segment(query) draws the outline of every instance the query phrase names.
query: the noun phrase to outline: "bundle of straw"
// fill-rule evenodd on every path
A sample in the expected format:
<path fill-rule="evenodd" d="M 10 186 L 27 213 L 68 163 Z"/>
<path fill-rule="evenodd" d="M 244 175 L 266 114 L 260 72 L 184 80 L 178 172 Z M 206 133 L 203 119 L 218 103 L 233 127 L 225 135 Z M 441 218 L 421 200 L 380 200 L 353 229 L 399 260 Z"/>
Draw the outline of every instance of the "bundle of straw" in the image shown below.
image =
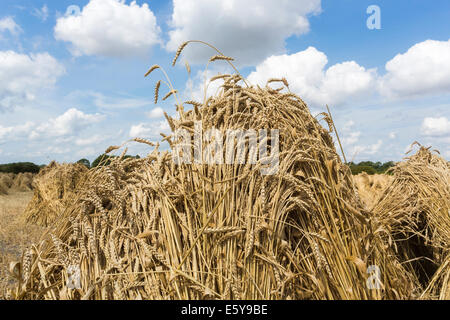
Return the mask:
<path fill-rule="evenodd" d="M 178 104 L 179 118 L 166 117 L 174 133 L 181 128 L 195 133 L 195 122 L 200 120 L 203 132 L 213 127 L 223 134 L 229 129 L 279 129 L 279 170 L 270 175 L 261 175 L 265 159 L 260 159 L 254 164 L 250 163 L 251 152 L 246 149 L 243 164 L 175 163 L 177 136 L 173 134 L 165 138 L 171 145 L 171 151 L 160 152 L 157 146 L 145 159 L 113 158 L 110 164 L 87 172 L 84 183 L 79 185 L 72 194 L 71 201 L 58 208 L 59 215 L 52 232 L 42 241 L 25 252 L 20 266 L 19 285 L 9 296 L 16 299 L 358 299 L 411 298 L 414 279 L 398 262 L 392 250 L 386 243 L 379 221 L 364 209 L 354 190 L 350 170 L 338 157 L 330 134 L 331 126 L 325 130 L 297 95 L 270 88 L 242 87 L 237 83 L 243 79 L 238 75 L 228 75 L 220 92 L 203 103 L 190 102 L 195 108 L 185 112 L 183 105 Z M 72 290 L 69 286 L 73 269 L 79 267 L 81 287 Z M 381 272 L 374 286 L 367 285 L 373 275 L 367 273 L 369 266 L 376 266 Z M 329 114 L 322 114 L 323 119 L 331 125 Z M 267 140 L 270 146 L 274 138 L 270 136 Z"/>
<path fill-rule="evenodd" d="M 391 183 L 393 179 L 392 176 L 385 174 L 381 174 L 369 175 L 365 172 L 363 172 L 353 177 L 358 194 L 361 200 L 364 204 L 367 210 L 371 211 L 372 207 L 377 203 L 378 203 L 385 190 Z"/>
<path fill-rule="evenodd" d="M 33 186 L 34 194 L 31 201 L 26 208 L 25 213 L 28 222 L 43 226 L 47 226 L 53 223 L 59 216 L 72 202 L 75 196 L 75 190 L 78 184 L 82 183 L 85 173 L 89 170 L 81 164 L 60 164 L 52 162 L 40 171 L 33 179 Z"/>
<path fill-rule="evenodd" d="M 393 182 L 385 191 L 380 200 L 373 209 L 374 213 L 382 222 L 394 241 L 395 249 L 403 265 L 413 273 L 425 289 L 421 296 L 423 298 L 433 298 L 450 299 L 450 166 L 448 162 L 437 154 L 433 153 L 427 148 L 421 146 L 418 152 L 393 168 Z"/>

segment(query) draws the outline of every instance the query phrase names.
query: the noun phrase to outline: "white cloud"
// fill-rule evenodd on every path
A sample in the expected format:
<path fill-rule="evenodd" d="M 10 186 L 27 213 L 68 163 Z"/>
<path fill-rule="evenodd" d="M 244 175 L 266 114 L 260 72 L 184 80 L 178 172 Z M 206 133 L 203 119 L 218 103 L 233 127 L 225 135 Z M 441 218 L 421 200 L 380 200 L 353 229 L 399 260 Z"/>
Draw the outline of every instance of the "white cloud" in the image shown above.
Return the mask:
<path fill-rule="evenodd" d="M 432 117 L 428 117 L 424 119 L 421 128 L 422 135 L 423 134 L 427 136 L 443 136 L 447 135 L 450 136 L 450 120 L 449 120 L 445 117 L 434 118 Z"/>
<path fill-rule="evenodd" d="M 92 147 L 89 147 L 82 149 L 76 152 L 77 156 L 82 157 L 87 157 L 91 156 L 96 155 L 100 152 L 99 151 Z"/>
<path fill-rule="evenodd" d="M 361 135 L 361 131 L 356 131 L 353 129 L 355 124 L 354 120 L 349 120 L 343 125 L 342 130 L 342 134 L 341 141 L 344 148 L 345 149 L 349 148 L 350 149 L 355 149 L 354 145 L 358 142 Z M 334 142 L 337 143 L 337 141 Z"/>
<path fill-rule="evenodd" d="M 381 79 L 380 88 L 382 94 L 389 97 L 410 96 L 415 96 L 436 93 L 450 93 L 450 40 L 446 41 L 426 40 L 426 41 L 418 43 L 413 46 L 405 53 L 396 55 L 395 57 L 386 63 L 387 74 Z"/>
<path fill-rule="evenodd" d="M 58 154 L 61 155 L 66 154 L 71 152 L 71 149 L 67 147 L 57 146 L 50 145 L 45 149 L 46 153 L 54 154 Z"/>
<path fill-rule="evenodd" d="M 326 104 L 335 106 L 360 98 L 365 97 L 372 92 L 375 84 L 376 72 L 372 69 L 367 70 L 353 61 L 349 61 L 336 64 L 325 70 L 328 60 L 326 55 L 312 46 L 307 49 L 287 56 L 287 54 L 270 57 L 256 67 L 256 71 L 252 72 L 247 79 L 253 84 L 257 84 L 264 85 L 268 79 L 285 77 L 288 81 L 292 91 L 296 92 L 309 103 L 315 106 L 323 106 Z"/>
<path fill-rule="evenodd" d="M 305 101 L 313 106 L 334 105 L 339 105 L 357 102 L 361 97 L 366 101 L 378 94 L 378 98 L 383 97 L 390 99 L 395 98 L 412 98 L 431 94 L 450 93 L 450 45 L 450 41 L 443 41 L 427 40 L 411 47 L 406 53 L 397 55 L 385 64 L 387 73 L 383 76 L 378 76 L 375 69 L 367 69 L 353 61 L 348 61 L 336 64 L 326 68 L 328 61 L 327 56 L 313 47 L 290 55 L 275 55 L 271 56 L 257 66 L 255 71 L 248 76 L 251 83 L 263 85 L 270 78 L 274 77 L 278 78 L 286 77 L 293 91 L 298 93 Z"/>
<path fill-rule="evenodd" d="M 344 146 L 348 146 L 353 145 L 359 141 L 359 136 L 360 138 L 361 132 L 359 131 L 354 131 L 356 132 L 351 132 L 343 137 L 342 142 Z"/>
<path fill-rule="evenodd" d="M 168 121 L 163 120 L 162 121 L 151 123 L 142 123 L 135 125 L 132 126 L 129 133 L 129 136 L 133 138 L 137 137 L 142 138 L 153 138 L 160 137 L 160 133 L 168 133 L 170 130 L 170 128 L 167 122 Z"/>
<path fill-rule="evenodd" d="M 99 134 L 84 138 L 78 138 L 75 140 L 75 144 L 78 146 L 87 146 L 91 145 L 98 144 L 106 140 L 106 139 L 105 135 L 97 135 Z"/>
<path fill-rule="evenodd" d="M 366 153 L 370 155 L 373 155 L 377 153 L 380 149 L 383 143 L 383 141 L 382 140 L 378 140 L 375 144 L 369 145 L 367 149 L 366 148 Z"/>
<path fill-rule="evenodd" d="M 0 51 L 0 109 L 11 109 L 18 105 L 20 105 L 27 101 L 33 101 L 38 93 L 42 90 L 53 86 L 59 77 L 65 73 L 65 69 L 57 60 L 47 53 L 29 54 L 31 55 L 22 54 L 11 51 Z"/>
<path fill-rule="evenodd" d="M 92 124 L 97 123 L 103 120 L 104 116 L 99 114 L 86 114 L 81 111 L 74 108 L 71 108 L 61 115 L 55 118 L 52 118 L 36 127 L 30 134 L 30 138 L 36 138 L 44 136 L 47 137 L 60 136 L 75 135 L 77 134 L 88 126 Z"/>
<path fill-rule="evenodd" d="M 355 124 L 356 123 L 352 120 L 348 120 L 344 125 L 342 129 L 343 131 L 347 131 L 351 130 L 351 129 Z"/>
<path fill-rule="evenodd" d="M 38 18 L 43 22 L 45 22 L 48 18 L 49 14 L 49 10 L 46 4 L 44 4 L 44 6 L 40 9 L 34 8 L 32 14 Z"/>
<path fill-rule="evenodd" d="M 321 12 L 321 0 L 276 1 L 264 0 L 246 0 L 244 5 L 241 1 L 235 0 L 173 0 L 173 11 L 170 23 L 172 29 L 169 33 L 170 39 L 167 45 L 168 50 L 175 51 L 183 41 L 196 39 L 205 41 L 214 45 L 226 55 L 231 56 L 237 59 L 237 63 L 247 65 L 259 62 L 272 53 L 281 53 L 285 51 L 285 39 L 293 35 L 300 35 L 309 31 L 308 15 L 315 14 Z M 186 56 L 191 63 L 205 63 L 209 57 L 215 54 L 211 49 L 207 49 L 199 44 L 192 44 L 192 47 L 185 49 Z"/>
<path fill-rule="evenodd" d="M 356 145 L 360 139 L 362 132 L 355 130 L 355 121 L 351 120 L 347 120 L 339 130 L 340 139 L 345 154 L 353 155 L 351 154 L 359 153 L 360 146 Z M 339 142 L 336 138 L 334 141 L 335 147 L 338 150 L 340 150 Z"/>
<path fill-rule="evenodd" d="M 397 137 L 397 133 L 395 132 L 390 132 L 389 135 L 388 135 L 390 139 L 395 139 Z"/>
<path fill-rule="evenodd" d="M 133 108 L 137 108 L 146 106 L 151 105 L 152 101 L 145 99 L 134 98 L 112 97 L 108 97 L 100 93 L 93 92 L 89 94 L 94 97 L 94 105 L 100 108 L 111 109 Z"/>
<path fill-rule="evenodd" d="M 353 153 L 353 157 L 364 155 L 374 155 L 378 153 L 383 143 L 383 141 L 382 140 L 378 140 L 375 144 L 369 145 L 360 145 L 354 146 L 351 150 L 352 155 Z"/>
<path fill-rule="evenodd" d="M 155 16 L 146 3 L 140 6 L 133 0 L 128 6 L 124 0 L 91 0 L 82 10 L 79 15 L 71 15 L 58 18 L 54 31 L 56 39 L 70 42 L 72 46 L 71 51 L 75 56 L 88 55 L 97 55 L 117 57 L 142 56 L 148 53 L 152 46 L 161 42 L 159 35 L 160 31 Z"/>
<path fill-rule="evenodd" d="M 160 118 L 164 116 L 164 111 L 161 107 L 157 107 L 146 113 L 149 118 L 154 119 Z"/>
<path fill-rule="evenodd" d="M 17 35 L 22 32 L 23 32 L 19 25 L 16 23 L 12 17 L 6 17 L 2 19 L 0 19 L 0 33 L 7 31 L 9 31 L 9 33 L 16 36 Z"/>
<path fill-rule="evenodd" d="M 212 82 L 209 81 L 212 77 L 221 74 L 230 74 L 231 70 L 226 67 L 216 67 L 209 69 L 205 73 L 205 70 L 199 70 L 193 78 L 188 80 L 185 92 L 183 93 L 186 100 L 194 100 L 199 102 L 203 102 L 205 98 L 205 80 L 207 87 L 206 97 L 209 97 L 217 94 L 217 93 L 224 81 L 223 79 L 219 79 Z"/>
<path fill-rule="evenodd" d="M 360 139 L 361 135 L 361 131 L 356 131 L 353 129 L 355 124 L 354 120 L 348 120 L 344 125 L 342 129 L 342 136 L 341 141 L 343 145 L 345 151 L 347 149 L 354 160 L 355 156 L 373 155 L 377 154 L 381 147 L 384 141 L 379 140 L 375 143 L 371 145 L 357 145 Z"/>
<path fill-rule="evenodd" d="M 79 90 L 75 90 L 66 95 L 70 102 L 75 104 L 86 103 L 92 104 L 97 107 L 101 109 L 125 109 L 145 107 L 149 106 L 153 104 L 153 100 L 145 98 L 136 97 L 132 96 L 126 96 L 122 94 L 105 95 L 103 93 L 90 90 L 85 91 Z"/>
<path fill-rule="evenodd" d="M 33 122 L 25 122 L 27 123 L 15 126 L 9 126 L 5 127 L 0 125 L 0 141 L 5 141 L 12 140 L 29 135 L 30 132 L 35 125 Z"/>

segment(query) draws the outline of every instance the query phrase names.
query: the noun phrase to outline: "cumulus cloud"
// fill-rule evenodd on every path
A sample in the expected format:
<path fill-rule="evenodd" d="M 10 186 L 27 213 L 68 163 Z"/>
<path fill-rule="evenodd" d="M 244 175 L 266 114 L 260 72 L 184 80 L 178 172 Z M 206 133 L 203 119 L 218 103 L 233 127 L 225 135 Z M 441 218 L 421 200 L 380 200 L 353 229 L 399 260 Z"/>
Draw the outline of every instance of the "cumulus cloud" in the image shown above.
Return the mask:
<path fill-rule="evenodd" d="M 343 137 L 342 142 L 344 146 L 348 146 L 353 145 L 358 142 L 361 132 L 359 131 L 355 131 L 347 134 Z"/>
<path fill-rule="evenodd" d="M 353 157 L 365 155 L 374 155 L 378 153 L 383 143 L 383 141 L 379 139 L 376 143 L 369 145 L 358 145 L 354 146 L 351 150 Z"/>
<path fill-rule="evenodd" d="M 94 97 L 94 105 L 100 108 L 111 109 L 135 108 L 147 106 L 153 102 L 151 100 L 139 98 L 125 98 L 119 96 L 109 97 L 97 92 L 87 93 L 93 97 Z"/>
<path fill-rule="evenodd" d="M 342 129 L 343 131 L 347 131 L 351 130 L 351 129 L 355 124 L 356 123 L 352 120 L 348 120 L 344 125 Z"/>
<path fill-rule="evenodd" d="M 385 66 L 387 73 L 381 80 L 380 86 L 380 90 L 383 95 L 390 97 L 396 97 L 413 96 L 437 93 L 450 93 L 450 40 L 446 41 L 427 40 L 416 44 L 410 48 L 405 53 L 396 55 L 394 58 L 387 62 Z"/>
<path fill-rule="evenodd" d="M 256 70 L 249 75 L 248 79 L 253 83 L 264 85 L 269 78 L 276 77 L 286 77 L 294 91 L 299 93 L 306 101 L 314 106 L 322 106 L 326 104 L 338 105 L 364 97 L 364 99 L 377 95 L 388 99 L 407 98 L 450 92 L 450 41 L 442 41 L 429 40 L 415 44 L 405 53 L 397 55 L 386 63 L 386 72 L 385 76 L 378 76 L 376 69 L 367 69 L 353 61 L 338 63 L 327 68 L 328 59 L 326 55 L 313 47 L 293 54 L 272 55 L 256 66 Z"/>
<path fill-rule="evenodd" d="M 366 153 L 370 155 L 373 155 L 377 153 L 380 149 L 383 144 L 383 142 L 382 140 L 378 140 L 375 144 L 369 145 L 365 150 Z"/>
<path fill-rule="evenodd" d="M 170 128 L 167 122 L 168 121 L 162 120 L 164 121 L 160 121 L 152 123 L 140 123 L 131 127 L 129 134 L 130 137 L 135 138 L 137 137 L 142 138 L 155 138 L 160 137 L 159 133 L 168 133 L 170 130 Z"/>
<path fill-rule="evenodd" d="M 75 144 L 78 146 L 86 146 L 98 144 L 105 141 L 106 140 L 106 136 L 105 135 L 101 135 L 97 134 L 92 136 L 84 138 L 78 138 L 75 140 Z"/>
<path fill-rule="evenodd" d="M 99 119 L 97 115 L 87 115 L 81 112 L 74 112 L 70 110 L 62 115 L 45 122 L 33 122 L 31 121 L 21 124 L 5 126 L 0 125 L 0 144 L 9 143 L 8 150 L 13 150 L 18 147 L 19 152 L 10 152 L 7 156 L 18 155 L 21 157 L 28 156 L 33 157 L 55 155 L 73 155 L 79 146 L 87 148 L 93 144 L 100 143 L 103 137 L 95 135 L 89 138 L 83 139 L 76 139 L 77 135 L 92 123 Z M 30 141 L 29 145 L 24 148 L 22 141 Z M 62 126 L 68 127 L 62 130 Z M 77 120 L 79 124 L 74 124 Z M 39 140 L 34 139 L 39 138 Z"/>
<path fill-rule="evenodd" d="M 359 143 L 361 135 L 361 131 L 357 131 L 354 129 L 355 123 L 353 120 L 348 120 L 342 128 L 342 134 L 341 141 L 346 152 L 347 153 L 352 156 L 353 160 L 357 156 L 370 156 L 374 155 L 378 153 L 383 143 L 382 139 L 377 141 L 376 143 L 367 145 L 363 145 Z"/>
<path fill-rule="evenodd" d="M 98 154 L 98 150 L 92 147 L 86 147 L 76 152 L 77 156 L 82 157 L 86 157 L 93 156 Z"/>
<path fill-rule="evenodd" d="M 358 131 L 354 129 L 355 123 L 353 120 L 349 120 L 343 125 L 341 133 L 342 135 L 341 140 L 344 150 L 349 150 L 354 153 L 356 149 L 360 148 L 358 146 L 354 146 L 358 143 L 361 135 L 361 131 Z M 337 148 L 337 141 L 335 141 L 336 146 Z"/>
<path fill-rule="evenodd" d="M 46 137 L 61 136 L 75 135 L 88 126 L 99 122 L 104 119 L 104 116 L 99 114 L 86 114 L 79 110 L 75 108 L 71 108 L 65 112 L 65 113 L 58 117 L 49 119 L 47 122 L 41 124 L 31 131 L 30 138 L 36 138 L 46 136 Z"/>
<path fill-rule="evenodd" d="M 7 17 L 0 19 L 0 39 L 1 37 L 1 33 L 7 31 L 11 34 L 16 36 L 17 35 L 22 32 L 23 32 L 20 26 L 16 23 L 12 17 Z"/>
<path fill-rule="evenodd" d="M 268 79 L 285 77 L 288 81 L 292 90 L 302 96 L 306 101 L 314 106 L 335 105 L 343 104 L 347 101 L 357 99 L 371 93 L 376 82 L 376 72 L 372 69 L 367 70 L 353 61 L 347 61 L 333 65 L 326 69 L 328 61 L 327 56 L 313 47 L 310 47 L 305 50 L 289 55 L 275 55 L 268 58 L 260 64 L 256 66 L 256 70 L 249 75 L 248 79 L 253 84 L 257 84 L 264 85 Z"/>
<path fill-rule="evenodd" d="M 75 56 L 88 55 L 98 55 L 114 57 L 119 57 L 142 56 L 148 53 L 152 46 L 161 42 L 160 37 L 160 29 L 157 23 L 155 16 L 146 3 L 139 6 L 134 0 L 130 4 L 126 4 L 125 0 L 91 0 L 82 10 L 79 15 L 68 15 L 57 19 L 56 25 L 54 29 L 55 39 L 65 41 L 71 43 L 71 51 Z"/>
<path fill-rule="evenodd" d="M 433 136 L 437 137 L 446 136 L 450 136 L 450 120 L 449 120 L 445 117 L 434 118 L 432 117 L 428 117 L 423 120 L 423 122 L 421 128 L 421 132 L 426 136 Z"/>
<path fill-rule="evenodd" d="M 30 131 L 34 128 L 35 124 L 30 121 L 20 125 L 14 126 L 4 126 L 0 125 L 0 142 L 17 139 L 18 138 L 24 137 L 29 135 Z"/>
<path fill-rule="evenodd" d="M 67 95 L 67 98 L 74 103 L 78 104 L 81 103 L 87 103 L 92 104 L 97 107 L 101 109 L 127 109 L 145 107 L 153 104 L 153 100 L 151 99 L 134 96 L 119 94 L 106 95 L 100 92 L 95 91 L 91 90 L 74 90 Z"/>
<path fill-rule="evenodd" d="M 47 53 L 29 54 L 31 55 L 22 54 L 11 51 L 0 51 L 0 111 L 3 109 L 11 109 L 28 101 L 33 101 L 36 95 L 39 91 L 53 86 L 59 77 L 65 73 L 65 69 L 57 60 Z"/>
<path fill-rule="evenodd" d="M 199 70 L 192 78 L 188 80 L 185 92 L 183 93 L 186 100 L 194 100 L 199 102 L 203 102 L 205 95 L 205 80 L 206 82 L 206 97 L 208 97 L 216 94 L 220 88 L 220 86 L 224 83 L 224 79 L 219 79 L 212 82 L 208 81 L 214 76 L 222 74 L 229 74 L 233 72 L 226 67 L 219 67 L 217 66 L 209 69 L 205 72 L 205 70 Z"/>
<path fill-rule="evenodd" d="M 249 0 L 245 2 L 245 9 L 241 1 L 235 0 L 173 0 L 173 11 L 170 23 L 172 29 L 169 33 L 170 38 L 166 48 L 174 52 L 182 42 L 189 40 L 198 39 L 206 41 L 216 46 L 227 55 L 235 57 L 239 64 L 247 65 L 259 62 L 272 53 L 283 53 L 285 49 L 285 39 L 294 35 L 298 36 L 309 31 L 308 15 L 315 14 L 321 12 L 321 0 L 276 1 L 264 0 Z M 214 53 L 210 50 L 195 44 L 185 50 L 186 56 L 190 62 L 199 62 L 204 63 Z"/>
<path fill-rule="evenodd" d="M 154 119 L 160 118 L 164 116 L 164 111 L 161 107 L 157 107 L 146 113 L 149 118 Z"/>

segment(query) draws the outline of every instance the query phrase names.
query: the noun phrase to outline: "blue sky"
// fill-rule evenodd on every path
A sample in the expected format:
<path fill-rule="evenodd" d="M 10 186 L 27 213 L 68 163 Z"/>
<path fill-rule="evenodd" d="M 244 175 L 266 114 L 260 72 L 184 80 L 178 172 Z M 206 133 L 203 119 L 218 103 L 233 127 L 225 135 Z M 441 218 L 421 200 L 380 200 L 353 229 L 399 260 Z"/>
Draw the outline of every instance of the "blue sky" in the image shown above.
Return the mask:
<path fill-rule="evenodd" d="M 326 103 L 330 106 L 343 142 L 347 160 L 400 161 L 411 143 L 416 141 L 439 150 L 444 157 L 450 158 L 450 2 L 442 0 L 428 1 L 411 0 L 383 1 L 345 0 L 249 1 L 221 0 L 147 1 L 101 0 L 68 1 L 64 0 L 2 0 L 0 11 L 0 163 L 23 161 L 46 163 L 52 160 L 67 162 L 85 158 L 92 160 L 110 145 L 117 145 L 137 136 L 154 140 L 160 139 L 159 133 L 169 131 L 161 110 L 174 115 L 173 100 L 153 105 L 153 86 L 162 74 L 155 73 L 145 80 L 143 75 L 151 65 L 158 64 L 164 67 L 184 99 L 201 99 L 205 62 L 213 52 L 195 44 L 187 48 L 175 68 L 171 68 L 171 61 L 178 45 L 185 40 L 194 39 L 206 40 L 216 45 L 227 55 L 233 56 L 242 74 L 255 84 L 262 84 L 271 77 L 286 77 L 294 91 L 306 101 L 313 113 L 324 111 Z M 381 29 L 368 29 L 366 22 L 370 15 L 365 11 L 371 4 L 380 7 Z M 224 63 L 210 66 L 207 76 L 229 71 Z M 144 155 L 148 150 L 144 146 L 129 144 L 129 152 Z M 184 66 L 186 60 L 193 70 L 189 79 Z"/>

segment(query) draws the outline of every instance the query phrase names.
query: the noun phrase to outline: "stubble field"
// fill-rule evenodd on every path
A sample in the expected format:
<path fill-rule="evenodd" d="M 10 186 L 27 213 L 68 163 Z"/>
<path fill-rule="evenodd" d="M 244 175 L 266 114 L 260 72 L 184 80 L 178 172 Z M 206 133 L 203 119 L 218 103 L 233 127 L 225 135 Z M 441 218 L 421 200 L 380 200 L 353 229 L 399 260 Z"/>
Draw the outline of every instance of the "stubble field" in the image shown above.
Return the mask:
<path fill-rule="evenodd" d="M 15 282 L 8 272 L 10 262 L 19 260 L 23 251 L 30 244 L 38 241 L 44 229 L 38 226 L 26 223 L 24 213 L 26 207 L 33 195 L 32 191 L 23 192 L 15 191 L 5 195 L 0 195 L 0 298 L 6 287 L 11 285 Z"/>

